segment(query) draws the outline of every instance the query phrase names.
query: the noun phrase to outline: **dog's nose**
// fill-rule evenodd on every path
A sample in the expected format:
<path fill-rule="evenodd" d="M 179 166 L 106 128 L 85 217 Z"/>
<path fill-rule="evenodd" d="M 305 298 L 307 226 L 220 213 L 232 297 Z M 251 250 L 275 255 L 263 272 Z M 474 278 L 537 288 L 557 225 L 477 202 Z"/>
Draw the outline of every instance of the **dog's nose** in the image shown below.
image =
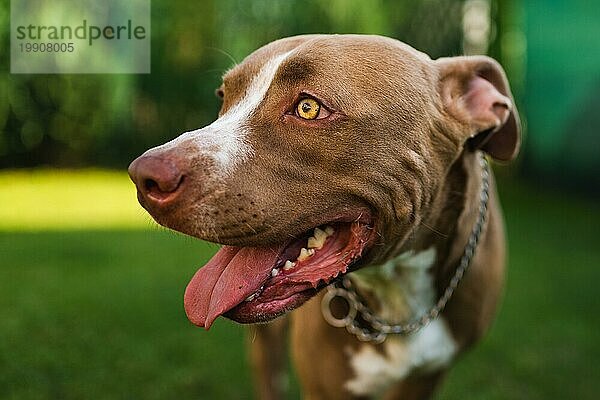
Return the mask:
<path fill-rule="evenodd" d="M 142 155 L 133 161 L 128 168 L 129 176 L 135 184 L 140 195 L 154 206 L 164 206 L 173 201 L 179 196 L 185 176 L 173 161 L 167 158 L 151 155 Z"/>

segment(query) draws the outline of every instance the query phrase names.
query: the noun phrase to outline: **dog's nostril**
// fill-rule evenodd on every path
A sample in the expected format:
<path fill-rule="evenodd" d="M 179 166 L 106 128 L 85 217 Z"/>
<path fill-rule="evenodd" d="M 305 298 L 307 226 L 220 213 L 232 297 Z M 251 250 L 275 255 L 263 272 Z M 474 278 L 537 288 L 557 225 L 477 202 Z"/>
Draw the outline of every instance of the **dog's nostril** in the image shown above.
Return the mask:
<path fill-rule="evenodd" d="M 160 190 L 157 182 L 151 179 L 145 179 L 143 185 L 144 185 L 144 189 L 149 192 L 152 191 L 156 190 Z"/>
<path fill-rule="evenodd" d="M 164 205 L 168 202 L 172 202 L 176 198 L 180 196 L 184 182 L 185 176 L 180 168 L 172 158 L 149 155 L 144 155 L 133 161 L 129 168 L 129 174 L 136 185 L 140 194 L 153 203 Z"/>
<path fill-rule="evenodd" d="M 179 190 L 184 180 L 184 176 L 181 176 L 177 179 L 175 178 L 170 181 L 161 181 L 150 178 L 143 179 L 143 190 L 149 195 L 155 198 L 164 198 L 168 197 Z"/>

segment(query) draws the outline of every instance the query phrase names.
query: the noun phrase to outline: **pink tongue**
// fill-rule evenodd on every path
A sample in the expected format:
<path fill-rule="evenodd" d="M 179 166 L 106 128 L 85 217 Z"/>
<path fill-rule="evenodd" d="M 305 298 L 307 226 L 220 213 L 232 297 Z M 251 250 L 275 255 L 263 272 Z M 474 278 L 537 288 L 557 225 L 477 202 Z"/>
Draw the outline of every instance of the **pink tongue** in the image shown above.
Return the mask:
<path fill-rule="evenodd" d="M 184 307 L 189 320 L 196 325 L 208 329 L 217 317 L 239 304 L 249 296 L 258 291 L 270 275 L 272 268 L 274 267 L 283 245 L 258 248 L 244 247 L 223 246 L 211 260 L 193 276 L 185 291 L 184 300 Z"/>

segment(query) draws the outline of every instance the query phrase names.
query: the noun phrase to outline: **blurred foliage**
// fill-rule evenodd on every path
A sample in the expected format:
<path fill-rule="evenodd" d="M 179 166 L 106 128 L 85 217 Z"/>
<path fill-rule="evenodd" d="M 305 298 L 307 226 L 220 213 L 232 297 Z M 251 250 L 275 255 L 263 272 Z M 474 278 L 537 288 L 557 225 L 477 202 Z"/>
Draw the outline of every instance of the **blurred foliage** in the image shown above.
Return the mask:
<path fill-rule="evenodd" d="M 255 49 L 277 38 L 304 33 L 365 33 L 380 34 L 398 38 L 434 56 L 461 54 L 461 1 L 445 0 L 405 1 L 379 0 L 360 2 L 307 0 L 302 2 L 258 0 L 252 2 L 240 0 L 204 0 L 200 3 L 181 0 L 152 0 L 152 73 L 145 75 L 0 75 L 0 89 L 3 95 L 0 99 L 0 167 L 69 166 L 103 165 L 123 168 L 136 155 L 183 132 L 206 124 L 215 118 L 219 105 L 213 93 L 225 71 Z M 2 0 L 0 8 L 0 26 L 8 26 L 8 0 Z M 8 28 L 0 31 L 2 48 L 8 49 Z M 3 65 L 9 66 L 8 51 L 1 51 L 0 56 Z"/>
<path fill-rule="evenodd" d="M 558 185 L 569 190 L 583 190 L 600 195 L 600 159 L 598 155 L 600 148 L 600 120 L 598 112 L 600 108 L 600 1 L 545 1 L 542 7 L 538 1 L 528 0 L 522 2 L 523 11 L 526 15 L 524 29 L 527 40 L 527 68 L 525 90 L 525 110 L 527 114 L 529 135 L 522 171 L 536 180 L 541 180 L 548 185 Z"/>
<path fill-rule="evenodd" d="M 278 38 L 305 33 L 359 33 L 380 34 L 400 39 L 434 57 L 462 54 L 465 4 L 486 4 L 491 18 L 488 53 L 505 65 L 526 132 L 519 171 L 552 184 L 559 182 L 589 191 L 600 191 L 600 159 L 596 155 L 600 140 L 597 134 L 600 125 L 595 110 L 599 107 L 600 57 L 596 39 L 600 33 L 597 18 L 600 2 L 490 0 L 376 0 L 365 2 L 305 0 L 301 2 L 270 0 L 203 0 L 199 2 L 152 0 L 152 73 L 144 75 L 38 75 L 0 74 L 0 168 L 47 166 L 61 167 L 102 166 L 124 168 L 130 160 L 148 148 L 164 142 L 185 131 L 206 125 L 216 117 L 219 103 L 214 94 L 223 73 L 258 47 Z M 0 27 L 9 26 L 9 0 L 0 0 Z M 1 29 L 0 50 L 9 48 L 9 29 Z M 9 67 L 9 51 L 0 51 L 0 65 Z"/>

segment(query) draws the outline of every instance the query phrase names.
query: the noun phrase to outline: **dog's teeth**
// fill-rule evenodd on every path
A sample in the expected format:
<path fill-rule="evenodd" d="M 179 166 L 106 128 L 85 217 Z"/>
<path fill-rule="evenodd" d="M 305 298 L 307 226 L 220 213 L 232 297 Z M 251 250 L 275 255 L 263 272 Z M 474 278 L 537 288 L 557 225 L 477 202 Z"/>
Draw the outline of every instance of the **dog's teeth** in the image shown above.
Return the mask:
<path fill-rule="evenodd" d="M 325 227 L 325 234 L 326 232 L 327 236 L 329 236 L 333 235 L 334 231 L 335 232 L 333 227 L 332 227 L 328 225 L 328 226 Z"/>
<path fill-rule="evenodd" d="M 244 300 L 247 302 L 249 302 L 255 299 L 258 295 L 258 293 L 255 293 L 249 296 Z"/>
<path fill-rule="evenodd" d="M 299 255 L 297 259 L 299 261 L 303 261 L 309 257 L 310 255 L 307 249 L 306 248 L 302 248 Z"/>
<path fill-rule="evenodd" d="M 314 233 L 314 235 L 308 238 L 308 242 L 307 244 L 308 248 L 312 248 L 321 249 L 323 246 L 328 236 L 326 232 L 318 228 L 315 228 Z"/>
<path fill-rule="evenodd" d="M 311 256 L 315 254 L 315 249 L 313 248 L 311 248 L 307 250 L 309 256 Z"/>
<path fill-rule="evenodd" d="M 317 227 L 317 228 L 314 229 L 314 233 L 313 236 L 318 239 L 322 238 L 326 238 L 328 235 L 326 232 L 321 229 Z"/>
<path fill-rule="evenodd" d="M 287 260 L 284 265 L 283 268 L 283 270 L 287 271 L 293 268 L 295 265 L 296 264 L 289 260 Z"/>
<path fill-rule="evenodd" d="M 324 243 L 325 243 L 326 237 L 322 237 L 318 238 L 314 237 L 309 237 L 308 240 L 307 247 L 310 249 L 320 249 L 322 248 Z"/>
<path fill-rule="evenodd" d="M 275 277 L 279 274 L 280 270 L 276 268 L 274 268 L 271 272 L 271 276 L 274 277 Z"/>

